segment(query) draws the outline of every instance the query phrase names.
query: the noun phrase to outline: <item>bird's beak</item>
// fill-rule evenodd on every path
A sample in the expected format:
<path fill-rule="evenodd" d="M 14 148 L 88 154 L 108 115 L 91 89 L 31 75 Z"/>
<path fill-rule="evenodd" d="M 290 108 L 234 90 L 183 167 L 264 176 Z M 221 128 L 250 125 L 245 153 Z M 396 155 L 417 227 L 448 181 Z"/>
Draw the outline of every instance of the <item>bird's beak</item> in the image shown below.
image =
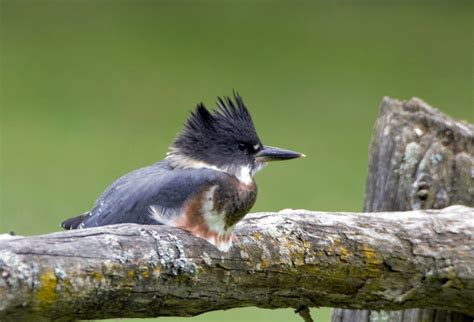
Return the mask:
<path fill-rule="evenodd" d="M 265 162 L 283 160 L 295 159 L 296 158 L 305 157 L 305 155 L 304 154 L 289 150 L 274 147 L 268 146 L 264 146 L 263 149 L 256 153 L 256 160 L 261 162 Z"/>

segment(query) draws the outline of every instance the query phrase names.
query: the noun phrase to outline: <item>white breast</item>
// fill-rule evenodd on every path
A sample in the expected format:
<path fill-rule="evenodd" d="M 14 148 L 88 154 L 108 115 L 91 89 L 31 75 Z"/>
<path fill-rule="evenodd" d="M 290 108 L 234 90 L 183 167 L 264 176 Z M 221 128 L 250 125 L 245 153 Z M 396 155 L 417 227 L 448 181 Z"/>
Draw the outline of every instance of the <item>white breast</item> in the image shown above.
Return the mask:
<path fill-rule="evenodd" d="M 202 207 L 202 213 L 204 221 L 209 230 L 214 233 L 217 234 L 217 238 L 211 237 L 206 239 L 222 251 L 228 251 L 232 245 L 232 233 L 234 226 L 226 227 L 225 216 L 223 213 L 218 212 L 214 210 L 214 194 L 218 186 L 214 185 L 205 193 L 204 200 Z"/>
<path fill-rule="evenodd" d="M 253 181 L 252 175 L 252 171 L 250 167 L 248 166 L 243 166 L 241 167 L 240 168 L 235 175 L 239 181 L 247 185 L 251 184 Z"/>
<path fill-rule="evenodd" d="M 205 223 L 209 230 L 218 234 L 218 235 L 222 235 L 226 234 L 227 230 L 225 228 L 225 215 L 214 210 L 214 193 L 218 186 L 214 184 L 205 194 L 205 198 L 202 207 L 202 212 Z"/>

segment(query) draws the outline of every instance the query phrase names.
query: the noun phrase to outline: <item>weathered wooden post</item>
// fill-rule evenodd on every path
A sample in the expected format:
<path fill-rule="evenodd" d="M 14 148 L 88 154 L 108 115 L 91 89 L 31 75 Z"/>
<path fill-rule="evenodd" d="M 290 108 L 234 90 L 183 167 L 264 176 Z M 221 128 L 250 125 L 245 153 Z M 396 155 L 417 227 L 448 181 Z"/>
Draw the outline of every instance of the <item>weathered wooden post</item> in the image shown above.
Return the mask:
<path fill-rule="evenodd" d="M 380 115 L 376 122 L 369 150 L 369 160 L 364 212 L 378 212 L 441 208 L 456 204 L 474 206 L 474 126 L 463 122 L 458 122 L 429 106 L 419 99 L 413 98 L 407 102 L 384 98 L 381 108 Z M 456 312 L 427 309 L 409 309 L 397 311 L 381 312 L 362 310 L 334 309 L 332 322 L 356 322 L 383 321 L 400 322 L 473 321 L 472 317 Z M 405 301 L 410 301 L 410 294 L 407 294 Z"/>

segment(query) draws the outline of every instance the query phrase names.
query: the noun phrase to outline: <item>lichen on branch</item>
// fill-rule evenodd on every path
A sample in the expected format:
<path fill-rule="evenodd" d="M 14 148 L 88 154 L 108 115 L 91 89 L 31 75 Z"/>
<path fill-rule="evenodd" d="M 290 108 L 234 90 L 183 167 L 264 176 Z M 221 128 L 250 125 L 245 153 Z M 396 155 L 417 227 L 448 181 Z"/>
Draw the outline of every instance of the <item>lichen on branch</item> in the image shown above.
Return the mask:
<path fill-rule="evenodd" d="M 444 307 L 474 315 L 470 299 L 474 297 L 474 209 L 457 205 L 440 211 L 422 211 L 383 213 L 330 213 L 301 210 L 287 210 L 277 213 L 249 214 L 236 229 L 237 240 L 229 252 L 222 252 L 207 242 L 179 229 L 163 226 L 145 226 L 126 224 L 55 233 L 41 236 L 3 238 L 0 243 L 0 319 L 19 319 L 27 317 L 41 317 L 49 319 L 90 319 L 126 317 L 189 316 L 213 310 L 249 306 L 269 308 L 329 306 L 353 308 L 396 309 L 415 307 Z"/>

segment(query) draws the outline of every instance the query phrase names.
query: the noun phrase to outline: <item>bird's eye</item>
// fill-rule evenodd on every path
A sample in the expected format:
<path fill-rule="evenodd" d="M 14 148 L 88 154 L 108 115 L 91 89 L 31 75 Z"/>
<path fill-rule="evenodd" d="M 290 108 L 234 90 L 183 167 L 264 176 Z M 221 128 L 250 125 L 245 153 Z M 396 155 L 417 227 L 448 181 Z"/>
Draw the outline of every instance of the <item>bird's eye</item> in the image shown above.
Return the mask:
<path fill-rule="evenodd" d="M 242 143 L 239 143 L 237 146 L 237 148 L 241 151 L 245 151 L 246 149 L 246 145 Z"/>

